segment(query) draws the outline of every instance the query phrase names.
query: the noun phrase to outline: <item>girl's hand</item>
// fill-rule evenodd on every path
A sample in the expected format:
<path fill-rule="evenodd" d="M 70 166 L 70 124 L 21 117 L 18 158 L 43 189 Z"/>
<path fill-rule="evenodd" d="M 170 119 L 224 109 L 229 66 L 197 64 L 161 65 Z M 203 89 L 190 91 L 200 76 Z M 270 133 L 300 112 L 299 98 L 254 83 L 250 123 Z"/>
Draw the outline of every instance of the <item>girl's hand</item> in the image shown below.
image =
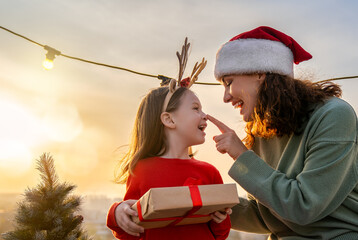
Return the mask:
<path fill-rule="evenodd" d="M 230 215 L 232 213 L 232 209 L 231 208 L 227 208 L 226 207 L 225 212 L 217 211 L 213 213 L 210 215 L 213 220 L 217 223 L 221 223 L 223 221 L 227 218 L 227 215 Z"/>
<path fill-rule="evenodd" d="M 235 132 L 235 131 L 230 128 L 220 121 L 213 117 L 209 115 L 207 115 L 208 120 L 212 122 L 220 130 L 222 134 L 220 135 L 214 136 L 213 139 L 216 143 L 216 147 L 219 152 L 223 154 L 228 153 L 235 161 L 243 152 L 247 151 L 247 149 Z"/>
<path fill-rule="evenodd" d="M 115 218 L 118 225 L 121 228 L 127 233 L 134 236 L 139 236 L 141 235 L 139 234 L 144 232 L 144 228 L 138 225 L 133 222 L 130 216 L 138 216 L 137 212 L 135 210 L 131 209 L 131 206 L 137 202 L 137 200 L 127 200 L 125 201 L 124 201 L 116 207 L 115 212 Z"/>

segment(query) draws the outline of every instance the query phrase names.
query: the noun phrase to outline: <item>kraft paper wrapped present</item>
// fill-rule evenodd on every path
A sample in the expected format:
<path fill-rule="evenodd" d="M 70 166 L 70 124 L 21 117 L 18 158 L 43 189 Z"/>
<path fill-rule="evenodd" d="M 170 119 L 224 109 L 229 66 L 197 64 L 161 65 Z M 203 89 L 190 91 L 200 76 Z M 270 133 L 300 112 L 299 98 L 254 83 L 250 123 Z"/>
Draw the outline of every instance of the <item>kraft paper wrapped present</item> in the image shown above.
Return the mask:
<path fill-rule="evenodd" d="M 139 225 L 147 229 L 152 228 L 157 228 L 169 226 L 203 223 L 211 220 L 210 214 L 216 211 L 224 211 L 224 209 L 232 207 L 239 203 L 238 193 L 235 184 L 213 184 L 211 185 L 198 185 L 175 187 L 153 188 L 146 192 L 131 208 L 138 212 L 138 217 L 132 217 L 133 221 Z"/>

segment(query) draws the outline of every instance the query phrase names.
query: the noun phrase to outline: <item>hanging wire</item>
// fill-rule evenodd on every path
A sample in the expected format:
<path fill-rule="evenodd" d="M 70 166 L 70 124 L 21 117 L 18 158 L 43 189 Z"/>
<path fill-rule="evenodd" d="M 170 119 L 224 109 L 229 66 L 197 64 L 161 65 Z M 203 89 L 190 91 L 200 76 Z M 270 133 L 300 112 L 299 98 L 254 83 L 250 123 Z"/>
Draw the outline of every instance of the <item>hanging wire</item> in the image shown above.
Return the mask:
<path fill-rule="evenodd" d="M 106 67 L 116 69 L 127 71 L 136 74 L 144 76 L 156 78 L 162 81 L 160 85 L 165 85 L 166 83 L 170 81 L 171 78 L 163 75 L 155 75 L 143 73 L 126 68 L 107 64 L 88 60 L 63 54 L 64 53 L 60 53 L 59 56 L 62 56 L 67 58 L 84 62 L 92 64 Z M 35 44 L 44 48 L 47 46 L 37 42 L 22 35 L 12 31 L 2 26 L 0 26 L 0 28 L 8 32 L 24 39 Z M 358 78 L 358 76 L 345 76 L 347 77 L 330 78 L 332 79 L 321 80 L 314 83 L 321 83 L 325 82 L 341 80 L 346 79 L 351 79 Z M 222 84 L 218 83 L 196 82 L 195 83 L 195 84 L 204 85 L 220 85 Z"/>
<path fill-rule="evenodd" d="M 46 46 L 44 45 L 39 43 L 24 36 L 14 32 L 2 26 L 0 26 L 0 28 L 13 34 L 24 39 L 33 43 L 42 47 Z"/>
<path fill-rule="evenodd" d="M 127 71 L 136 74 L 145 76 L 158 78 L 158 75 L 153 75 L 139 72 L 125 68 L 111 65 L 106 64 L 92 61 L 80 58 L 67 55 L 61 53 L 60 56 L 66 57 L 67 58 L 76 60 L 92 64 L 103 66 L 105 67 L 117 69 Z"/>
<path fill-rule="evenodd" d="M 196 82 L 193 84 L 206 85 L 222 85 L 219 83 L 214 83 L 200 82 Z"/>
<path fill-rule="evenodd" d="M 341 77 L 328 79 L 315 82 L 316 83 L 321 83 L 326 82 L 339 80 L 350 79 L 358 78 L 358 76 L 348 76 L 346 77 Z"/>
<path fill-rule="evenodd" d="M 129 69 L 112 65 L 102 63 L 88 60 L 77 57 L 75 57 L 64 54 L 59 51 L 58 50 L 59 54 L 57 55 L 62 56 L 71 59 L 80 61 L 88 63 L 116 69 L 127 71 L 132 73 L 144 76 L 152 77 L 157 78 L 163 81 L 165 81 L 171 78 L 161 75 L 155 75 L 143 73 Z M 44 45 L 37 42 L 29 38 L 17 33 L 10 30 L 2 26 L 0 26 L 0 28 L 13 34 L 24 39 L 33 43 L 40 46 L 45 48 L 48 45 Z"/>

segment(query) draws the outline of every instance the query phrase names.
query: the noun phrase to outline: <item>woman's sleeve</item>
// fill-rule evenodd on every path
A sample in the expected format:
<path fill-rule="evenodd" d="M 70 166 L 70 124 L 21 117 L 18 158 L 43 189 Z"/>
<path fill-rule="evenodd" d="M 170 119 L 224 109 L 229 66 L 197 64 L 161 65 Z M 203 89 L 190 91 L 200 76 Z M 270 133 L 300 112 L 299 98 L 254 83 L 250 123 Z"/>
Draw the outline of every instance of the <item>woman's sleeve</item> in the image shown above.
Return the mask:
<path fill-rule="evenodd" d="M 262 204 L 273 211 L 273 213 L 289 221 L 302 225 L 312 223 L 325 217 L 339 207 L 358 182 L 357 145 L 357 118 L 352 108 L 348 105 L 340 104 L 334 108 L 330 109 L 321 116 L 317 118 L 305 144 L 305 154 L 303 169 L 295 178 L 288 178 L 285 173 L 273 169 L 252 151 L 248 151 L 239 156 L 229 171 L 229 175 L 242 186 L 245 190 L 251 194 Z M 291 162 L 290 159 L 282 159 L 281 161 Z"/>
<path fill-rule="evenodd" d="M 226 240 L 230 232 L 231 226 L 231 224 L 229 214 L 226 219 L 222 222 L 221 223 L 217 223 L 212 220 L 208 223 L 211 230 L 216 240 Z M 212 184 L 222 184 L 223 182 L 222 178 L 218 170 L 215 167 L 214 172 L 214 179 Z"/>
<path fill-rule="evenodd" d="M 255 200 L 242 198 L 240 196 L 240 203 L 232 208 L 232 213 L 230 216 L 232 228 L 239 231 L 251 232 L 253 233 L 266 234 L 270 233 L 264 222 L 260 216 L 257 204 Z"/>
<path fill-rule="evenodd" d="M 118 239 L 125 240 L 136 240 L 140 239 L 140 237 L 136 237 L 131 235 L 127 233 L 121 228 L 118 225 L 115 218 L 115 209 L 122 203 L 120 202 L 116 203 L 114 203 L 110 208 L 107 217 L 107 227 L 112 230 L 113 235 Z M 133 199 L 139 199 L 140 197 L 140 191 L 139 186 L 140 186 L 137 182 L 136 184 L 137 179 L 130 176 L 128 179 L 127 184 L 127 189 L 126 193 L 124 197 L 124 200 Z"/>

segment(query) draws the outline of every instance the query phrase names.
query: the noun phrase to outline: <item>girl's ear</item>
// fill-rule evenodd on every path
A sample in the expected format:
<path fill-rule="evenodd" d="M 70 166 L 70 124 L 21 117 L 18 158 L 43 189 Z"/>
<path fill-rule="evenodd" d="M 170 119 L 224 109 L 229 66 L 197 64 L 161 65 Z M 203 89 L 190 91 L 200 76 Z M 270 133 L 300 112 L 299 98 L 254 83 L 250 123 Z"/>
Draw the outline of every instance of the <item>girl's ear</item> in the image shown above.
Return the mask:
<path fill-rule="evenodd" d="M 173 129 L 175 128 L 175 124 L 172 118 L 172 115 L 171 114 L 167 112 L 163 112 L 160 117 L 162 122 L 166 128 L 167 127 Z"/>

